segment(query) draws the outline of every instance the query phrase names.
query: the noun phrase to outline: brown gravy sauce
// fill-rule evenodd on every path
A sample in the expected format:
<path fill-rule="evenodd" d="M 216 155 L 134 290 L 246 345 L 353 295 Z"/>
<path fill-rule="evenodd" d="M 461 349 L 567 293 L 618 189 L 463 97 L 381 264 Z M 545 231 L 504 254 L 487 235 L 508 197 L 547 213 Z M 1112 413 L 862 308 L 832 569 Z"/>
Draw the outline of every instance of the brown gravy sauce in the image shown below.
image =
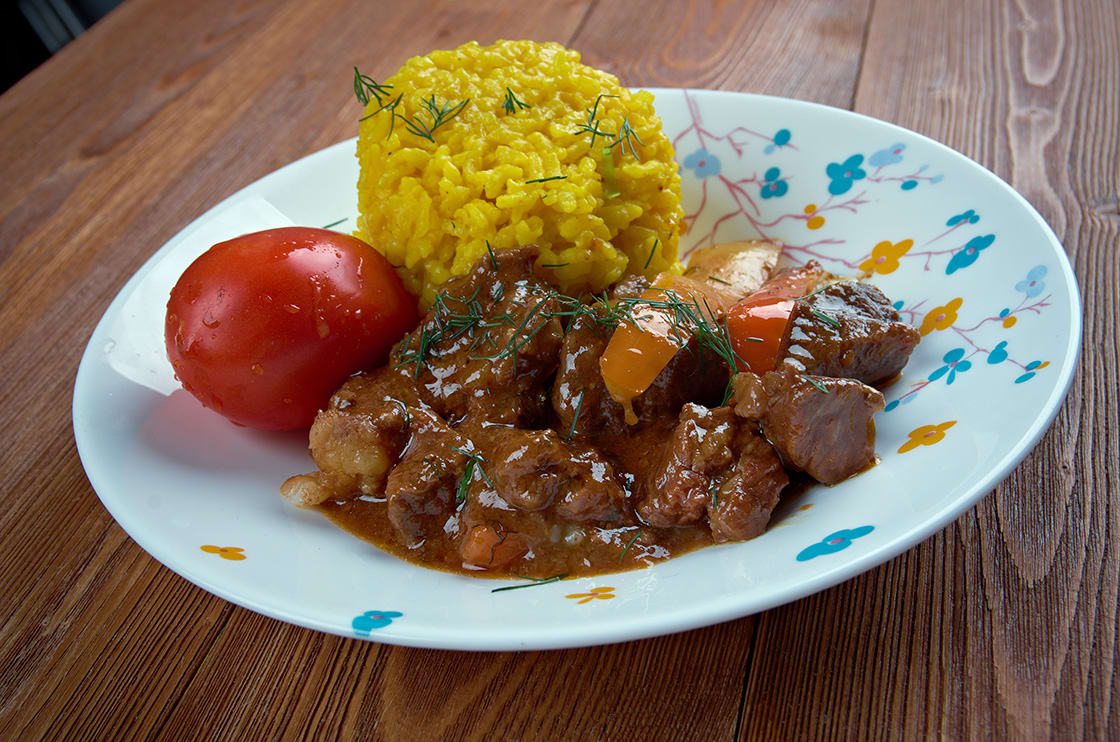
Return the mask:
<path fill-rule="evenodd" d="M 515 576 L 541 579 L 561 575 L 578 577 L 639 569 L 714 544 L 706 520 L 693 525 L 668 528 L 654 528 L 640 523 L 629 507 L 627 520 L 630 524 L 611 528 L 557 524 L 558 539 L 536 542 L 528 556 L 512 564 L 512 572 L 503 569 L 485 570 L 463 564 L 456 544 L 452 541 L 426 544 L 424 549 L 410 549 L 398 543 L 388 519 L 385 500 L 366 497 L 342 502 L 327 502 L 315 508 L 335 525 L 350 534 L 410 563 L 458 574 L 505 579 Z M 615 468 L 616 475 L 629 495 L 634 480 L 648 468 L 650 453 L 669 435 L 675 419 L 648 424 L 628 435 L 603 437 L 594 443 Z M 541 519 L 542 512 L 505 511 L 501 515 L 506 527 L 516 530 L 519 518 Z"/>

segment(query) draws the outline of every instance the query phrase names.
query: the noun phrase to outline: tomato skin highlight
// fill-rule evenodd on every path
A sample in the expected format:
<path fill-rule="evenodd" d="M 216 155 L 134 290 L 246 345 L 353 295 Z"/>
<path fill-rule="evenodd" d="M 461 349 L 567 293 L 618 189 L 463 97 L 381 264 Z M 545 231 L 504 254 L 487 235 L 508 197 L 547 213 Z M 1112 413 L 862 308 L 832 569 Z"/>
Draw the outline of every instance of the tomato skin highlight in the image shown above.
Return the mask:
<path fill-rule="evenodd" d="M 208 407 L 241 425 L 267 430 L 294 430 L 308 427 L 335 389 L 353 372 L 384 363 L 393 344 L 418 322 L 415 298 L 408 294 L 392 266 L 373 248 L 354 237 L 322 229 L 291 227 L 248 234 L 213 246 L 186 269 L 171 292 L 165 322 L 165 343 L 169 359 L 184 388 Z"/>

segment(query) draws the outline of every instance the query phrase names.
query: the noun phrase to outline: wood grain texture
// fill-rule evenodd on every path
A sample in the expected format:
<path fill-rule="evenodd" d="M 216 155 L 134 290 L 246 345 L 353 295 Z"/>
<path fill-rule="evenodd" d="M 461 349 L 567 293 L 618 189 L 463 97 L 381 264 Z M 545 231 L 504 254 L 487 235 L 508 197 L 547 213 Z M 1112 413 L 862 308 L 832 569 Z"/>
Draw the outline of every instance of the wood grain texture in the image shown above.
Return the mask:
<path fill-rule="evenodd" d="M 704 739 L 965 738 L 1104 739 L 1120 737 L 1120 692 L 1116 677 L 1120 557 L 1118 353 L 1120 9 L 1110 0 L 871 1 L 607 2 L 368 3 L 355 0 L 289 2 L 131 0 L 0 98 L 0 492 L 0 738 L 7 739 L 336 739 Z M 1008 180 L 1042 212 L 1071 254 L 1086 304 L 1082 364 L 1062 412 L 1039 446 L 996 492 L 942 533 L 891 562 L 836 588 L 758 616 L 678 635 L 619 645 L 556 652 L 478 654 L 405 649 L 322 635 L 256 615 L 208 595 L 153 561 L 126 536 L 97 501 L 76 458 L 70 420 L 71 384 L 85 341 L 114 294 L 154 250 L 209 206 L 281 165 L 353 134 L 356 110 L 347 82 L 351 65 L 383 77 L 412 53 L 504 37 L 562 41 L 632 85 L 711 87 L 784 95 L 847 107 L 915 129 L 966 153 Z"/>

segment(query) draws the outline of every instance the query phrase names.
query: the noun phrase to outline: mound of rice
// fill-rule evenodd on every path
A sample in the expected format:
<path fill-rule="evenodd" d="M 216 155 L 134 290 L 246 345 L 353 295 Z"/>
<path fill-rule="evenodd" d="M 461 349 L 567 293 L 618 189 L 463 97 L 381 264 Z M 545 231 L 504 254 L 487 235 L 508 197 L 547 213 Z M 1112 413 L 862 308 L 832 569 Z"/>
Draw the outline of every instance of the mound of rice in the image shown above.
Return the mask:
<path fill-rule="evenodd" d="M 581 64 L 579 54 L 554 43 L 504 40 L 486 48 L 474 43 L 412 59 L 382 85 L 393 86 L 368 102 L 356 150 L 360 163 L 358 228 L 355 234 L 385 254 L 426 308 L 447 278 L 465 273 L 487 250 L 487 241 L 495 251 L 533 243 L 542 247 L 540 262 L 566 292 L 601 291 L 627 273 L 655 274 L 676 267 L 682 213 L 678 167 L 649 93 L 628 91 L 611 75 Z M 627 124 L 635 134 L 603 154 L 611 139 L 579 131 L 598 101 L 594 127 L 614 137 Z M 433 142 L 412 129 L 429 130 L 439 109 L 450 111 L 464 100 L 468 101 L 454 117 L 430 131 Z"/>

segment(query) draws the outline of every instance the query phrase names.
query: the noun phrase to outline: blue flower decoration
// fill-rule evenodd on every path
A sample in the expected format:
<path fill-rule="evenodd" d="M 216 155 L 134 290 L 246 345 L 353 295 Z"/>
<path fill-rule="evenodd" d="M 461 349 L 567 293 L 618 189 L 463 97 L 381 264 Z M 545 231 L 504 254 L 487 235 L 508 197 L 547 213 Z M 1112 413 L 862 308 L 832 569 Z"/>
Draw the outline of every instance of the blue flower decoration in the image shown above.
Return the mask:
<path fill-rule="evenodd" d="M 881 167 L 901 162 L 903 158 L 902 152 L 906 149 L 906 145 L 902 143 L 896 143 L 890 147 L 876 151 L 868 159 L 868 164 L 873 167 Z"/>
<path fill-rule="evenodd" d="M 765 172 L 764 177 L 765 182 L 761 186 L 760 196 L 764 199 L 774 198 L 783 196 L 788 190 L 788 185 L 785 181 L 780 179 L 780 169 L 776 167 L 772 167 Z"/>
<path fill-rule="evenodd" d="M 911 179 L 902 182 L 900 186 L 901 190 L 907 191 L 912 190 L 918 186 L 918 181 Z"/>
<path fill-rule="evenodd" d="M 1015 379 L 1013 383 L 1018 384 L 1028 381 L 1036 375 L 1036 369 L 1048 365 L 1036 359 L 1025 366 L 1026 372 Z"/>
<path fill-rule="evenodd" d="M 854 539 L 865 536 L 874 530 L 874 526 L 866 525 L 852 529 L 843 529 L 828 535 L 820 541 L 805 548 L 796 556 L 796 560 L 803 562 L 821 556 L 838 552 L 849 547 Z"/>
<path fill-rule="evenodd" d="M 352 627 L 356 634 L 360 636 L 368 636 L 372 630 L 385 627 L 391 624 L 393 619 L 403 615 L 400 611 L 394 611 L 370 610 L 352 619 Z"/>
<path fill-rule="evenodd" d="M 968 241 L 964 247 L 953 255 L 946 268 L 947 275 L 971 265 L 977 260 L 981 251 L 989 247 L 995 240 L 994 233 L 982 236 L 977 236 Z"/>
<path fill-rule="evenodd" d="M 778 130 L 774 135 L 772 144 L 767 145 L 764 149 L 764 154 L 770 154 L 776 149 L 784 146 L 789 143 L 791 136 L 791 132 L 787 129 L 783 128 Z"/>
<path fill-rule="evenodd" d="M 958 373 L 963 373 L 967 371 L 971 368 L 971 362 L 967 360 L 962 360 L 966 351 L 962 348 L 956 348 L 943 355 L 943 361 L 945 365 L 935 370 L 929 377 L 929 381 L 935 381 L 948 373 L 947 385 L 952 384 Z"/>
<path fill-rule="evenodd" d="M 1045 288 L 1045 282 L 1041 280 L 1047 273 L 1047 268 L 1043 265 L 1037 265 L 1029 271 L 1025 280 L 1018 282 L 1015 286 L 1016 290 L 1025 293 L 1028 298 L 1032 298 L 1038 296 Z"/>
<path fill-rule="evenodd" d="M 916 394 L 910 393 L 894 400 L 887 404 L 884 411 L 888 412 L 896 408 L 901 404 L 903 405 L 911 403 L 917 398 Z"/>
<path fill-rule="evenodd" d="M 697 177 L 704 178 L 711 176 L 718 176 L 721 171 L 720 159 L 708 152 L 704 147 L 686 157 L 684 163 L 684 167 L 694 171 Z"/>
<path fill-rule="evenodd" d="M 951 227 L 961 223 L 966 222 L 970 224 L 974 224 L 979 221 L 979 216 L 973 209 L 969 209 L 962 213 L 954 215 L 947 220 L 946 225 Z"/>
<path fill-rule="evenodd" d="M 1003 362 L 1008 358 L 1008 354 L 1006 350 L 1007 341 L 1000 341 L 989 353 L 987 359 L 987 364 L 995 365 Z"/>
<path fill-rule="evenodd" d="M 865 177 L 866 173 L 860 166 L 863 162 L 863 156 L 859 154 L 854 154 L 842 163 L 829 163 L 826 167 L 826 173 L 831 180 L 827 191 L 834 195 L 840 195 L 850 190 L 854 182 Z"/>
<path fill-rule="evenodd" d="M 904 305 L 904 300 L 897 300 L 891 305 L 896 311 L 902 309 Z"/>

